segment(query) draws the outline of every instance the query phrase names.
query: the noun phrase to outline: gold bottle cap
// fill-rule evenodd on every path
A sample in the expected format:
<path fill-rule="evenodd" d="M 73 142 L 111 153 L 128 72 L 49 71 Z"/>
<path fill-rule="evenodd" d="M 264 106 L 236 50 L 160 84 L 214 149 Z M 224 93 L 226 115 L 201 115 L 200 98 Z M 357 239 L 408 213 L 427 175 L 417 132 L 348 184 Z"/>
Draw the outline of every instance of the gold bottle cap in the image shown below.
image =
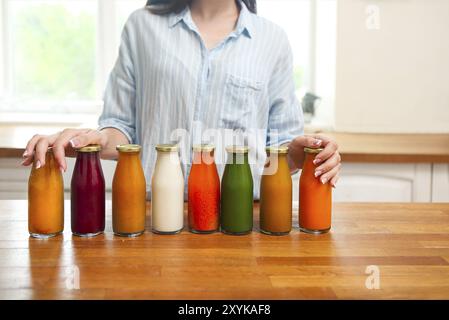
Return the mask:
<path fill-rule="evenodd" d="M 308 153 L 317 154 L 324 150 L 323 148 L 313 148 L 305 147 L 304 150 L 304 152 Z"/>
<path fill-rule="evenodd" d="M 194 145 L 192 148 L 194 152 L 211 152 L 215 150 L 215 146 L 210 144 L 203 144 L 199 145 Z"/>
<path fill-rule="evenodd" d="M 132 144 L 127 144 L 123 145 L 118 145 L 116 148 L 117 151 L 127 153 L 133 153 L 140 152 L 142 148 L 140 145 Z"/>
<path fill-rule="evenodd" d="M 99 145 L 90 145 L 76 149 L 77 152 L 89 153 L 90 152 L 98 152 L 102 150 L 101 146 Z"/>
<path fill-rule="evenodd" d="M 266 147 L 266 152 L 269 153 L 286 154 L 288 153 L 289 149 L 289 147 L 287 146 L 268 146 L 270 147 Z"/>
<path fill-rule="evenodd" d="M 226 146 L 226 151 L 229 153 L 244 154 L 249 152 L 249 147 L 245 146 L 228 146 L 227 148 Z"/>
<path fill-rule="evenodd" d="M 178 145 L 174 144 L 159 144 L 161 145 L 156 145 L 155 149 L 158 151 L 165 152 L 177 152 L 179 149 Z"/>

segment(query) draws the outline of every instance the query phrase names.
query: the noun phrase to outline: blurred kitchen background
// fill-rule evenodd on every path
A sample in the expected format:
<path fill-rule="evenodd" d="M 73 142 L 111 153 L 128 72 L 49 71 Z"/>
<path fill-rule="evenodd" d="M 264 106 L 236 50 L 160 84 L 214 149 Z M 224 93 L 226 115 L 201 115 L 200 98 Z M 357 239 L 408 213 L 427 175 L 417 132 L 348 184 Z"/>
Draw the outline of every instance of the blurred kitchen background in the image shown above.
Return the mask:
<path fill-rule="evenodd" d="M 341 145 L 344 164 L 341 179 L 334 195 L 335 201 L 449 202 L 449 0 L 258 0 L 259 14 L 281 25 L 287 32 L 294 52 L 295 78 L 298 96 L 306 113 L 306 129 L 308 133 L 322 132 L 334 136 Z M 94 127 L 102 106 L 102 96 L 107 78 L 117 56 L 121 30 L 131 12 L 143 6 L 147 0 L 0 0 L 0 199 L 26 199 L 29 169 L 19 167 L 20 157 L 25 142 L 35 133 L 48 134 L 67 127 Z M 110 189 L 115 163 L 106 161 L 103 168 Z M 70 169 L 64 177 L 67 187 L 71 176 Z"/>

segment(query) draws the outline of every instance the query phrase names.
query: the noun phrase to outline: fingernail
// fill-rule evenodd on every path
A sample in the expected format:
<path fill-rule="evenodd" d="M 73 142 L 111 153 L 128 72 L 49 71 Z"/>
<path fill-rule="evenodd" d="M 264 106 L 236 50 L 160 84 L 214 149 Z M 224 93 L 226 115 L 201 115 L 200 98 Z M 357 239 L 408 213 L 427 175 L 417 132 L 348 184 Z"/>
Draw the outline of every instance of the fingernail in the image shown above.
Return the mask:
<path fill-rule="evenodd" d="M 40 169 L 41 167 L 42 166 L 40 161 L 38 160 L 36 163 L 36 167 L 35 165 L 36 169 Z"/>
<path fill-rule="evenodd" d="M 321 145 L 322 141 L 323 140 L 316 140 L 314 143 L 315 146 L 317 146 Z"/>
<path fill-rule="evenodd" d="M 76 148 L 77 147 L 77 143 L 75 139 L 73 139 L 68 142 L 71 144 L 72 148 Z"/>
<path fill-rule="evenodd" d="M 323 173 L 320 171 L 316 171 L 315 173 L 315 177 L 317 177 L 321 175 Z"/>
<path fill-rule="evenodd" d="M 23 156 L 23 158 L 28 156 L 28 152 L 26 150 L 23 154 L 22 158 Z"/>
<path fill-rule="evenodd" d="M 61 165 L 60 169 L 61 173 L 65 173 L 65 171 L 63 167 Z"/>
<path fill-rule="evenodd" d="M 328 180 L 327 179 L 323 177 L 321 180 L 321 182 L 323 185 L 327 183 Z"/>
<path fill-rule="evenodd" d="M 319 158 L 315 159 L 314 158 L 313 162 L 315 165 L 319 164 L 321 161 L 321 159 L 317 159 Z"/>
<path fill-rule="evenodd" d="M 335 189 L 336 187 L 336 183 L 333 183 L 332 187 Z"/>

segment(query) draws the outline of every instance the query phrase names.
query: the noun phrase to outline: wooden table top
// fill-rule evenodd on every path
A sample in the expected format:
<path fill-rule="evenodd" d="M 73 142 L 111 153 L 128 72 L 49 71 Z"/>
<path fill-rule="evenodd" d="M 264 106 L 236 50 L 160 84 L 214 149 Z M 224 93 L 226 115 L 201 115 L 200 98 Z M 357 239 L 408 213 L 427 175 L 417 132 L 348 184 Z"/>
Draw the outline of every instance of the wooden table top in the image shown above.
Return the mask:
<path fill-rule="evenodd" d="M 323 133 L 333 137 L 339 143 L 343 161 L 348 162 L 375 162 L 392 163 L 396 162 L 407 163 L 449 163 L 449 134 L 373 134 L 351 133 Z M 54 126 L 47 126 L 23 125 L 19 126 L 5 125 L 0 125 L 0 158 L 8 158 L 21 157 L 27 142 L 34 134 L 49 134 L 62 130 L 62 127 Z"/>
<path fill-rule="evenodd" d="M 340 146 L 343 161 L 348 162 L 404 163 L 449 163 L 449 134 L 377 134 L 355 133 L 330 133 L 326 135 L 333 136 Z"/>
<path fill-rule="evenodd" d="M 107 221 L 107 234 L 91 239 L 71 237 L 69 223 L 69 203 L 66 203 L 66 230 L 62 236 L 45 241 L 28 238 L 27 229 L 27 201 L 0 201 L 0 299 L 126 299 L 222 299 L 323 299 L 422 298 L 449 299 L 449 204 L 335 204 L 333 230 L 328 234 L 318 236 L 299 233 L 296 220 L 291 235 L 279 237 L 268 236 L 256 232 L 246 236 L 230 236 L 219 233 L 210 235 L 196 235 L 186 232 L 172 236 L 155 235 L 147 232 L 141 237 L 130 239 L 114 237 L 111 233 L 111 220 Z M 368 265 L 379 269 L 380 289 L 370 289 L 366 287 Z M 79 286 L 76 290 L 77 282 L 73 280 L 79 270 Z M 110 218 L 110 202 L 107 202 L 107 217 Z M 368 269 L 372 278 L 377 270 Z M 259 207 L 255 204 L 256 221 Z"/>

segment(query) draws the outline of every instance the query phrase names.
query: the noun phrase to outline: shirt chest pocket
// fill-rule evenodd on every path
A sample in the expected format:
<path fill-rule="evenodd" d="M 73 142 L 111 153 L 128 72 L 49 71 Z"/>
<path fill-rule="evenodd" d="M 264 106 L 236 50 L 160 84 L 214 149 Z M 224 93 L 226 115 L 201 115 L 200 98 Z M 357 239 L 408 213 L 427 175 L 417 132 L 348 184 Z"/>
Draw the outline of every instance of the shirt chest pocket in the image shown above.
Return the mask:
<path fill-rule="evenodd" d="M 223 99 L 223 106 L 221 114 L 221 123 L 224 128 L 235 129 L 243 129 L 251 127 L 252 118 L 258 109 L 257 107 L 260 102 L 263 86 L 262 82 L 253 79 L 245 78 L 229 74 L 226 77 Z"/>

